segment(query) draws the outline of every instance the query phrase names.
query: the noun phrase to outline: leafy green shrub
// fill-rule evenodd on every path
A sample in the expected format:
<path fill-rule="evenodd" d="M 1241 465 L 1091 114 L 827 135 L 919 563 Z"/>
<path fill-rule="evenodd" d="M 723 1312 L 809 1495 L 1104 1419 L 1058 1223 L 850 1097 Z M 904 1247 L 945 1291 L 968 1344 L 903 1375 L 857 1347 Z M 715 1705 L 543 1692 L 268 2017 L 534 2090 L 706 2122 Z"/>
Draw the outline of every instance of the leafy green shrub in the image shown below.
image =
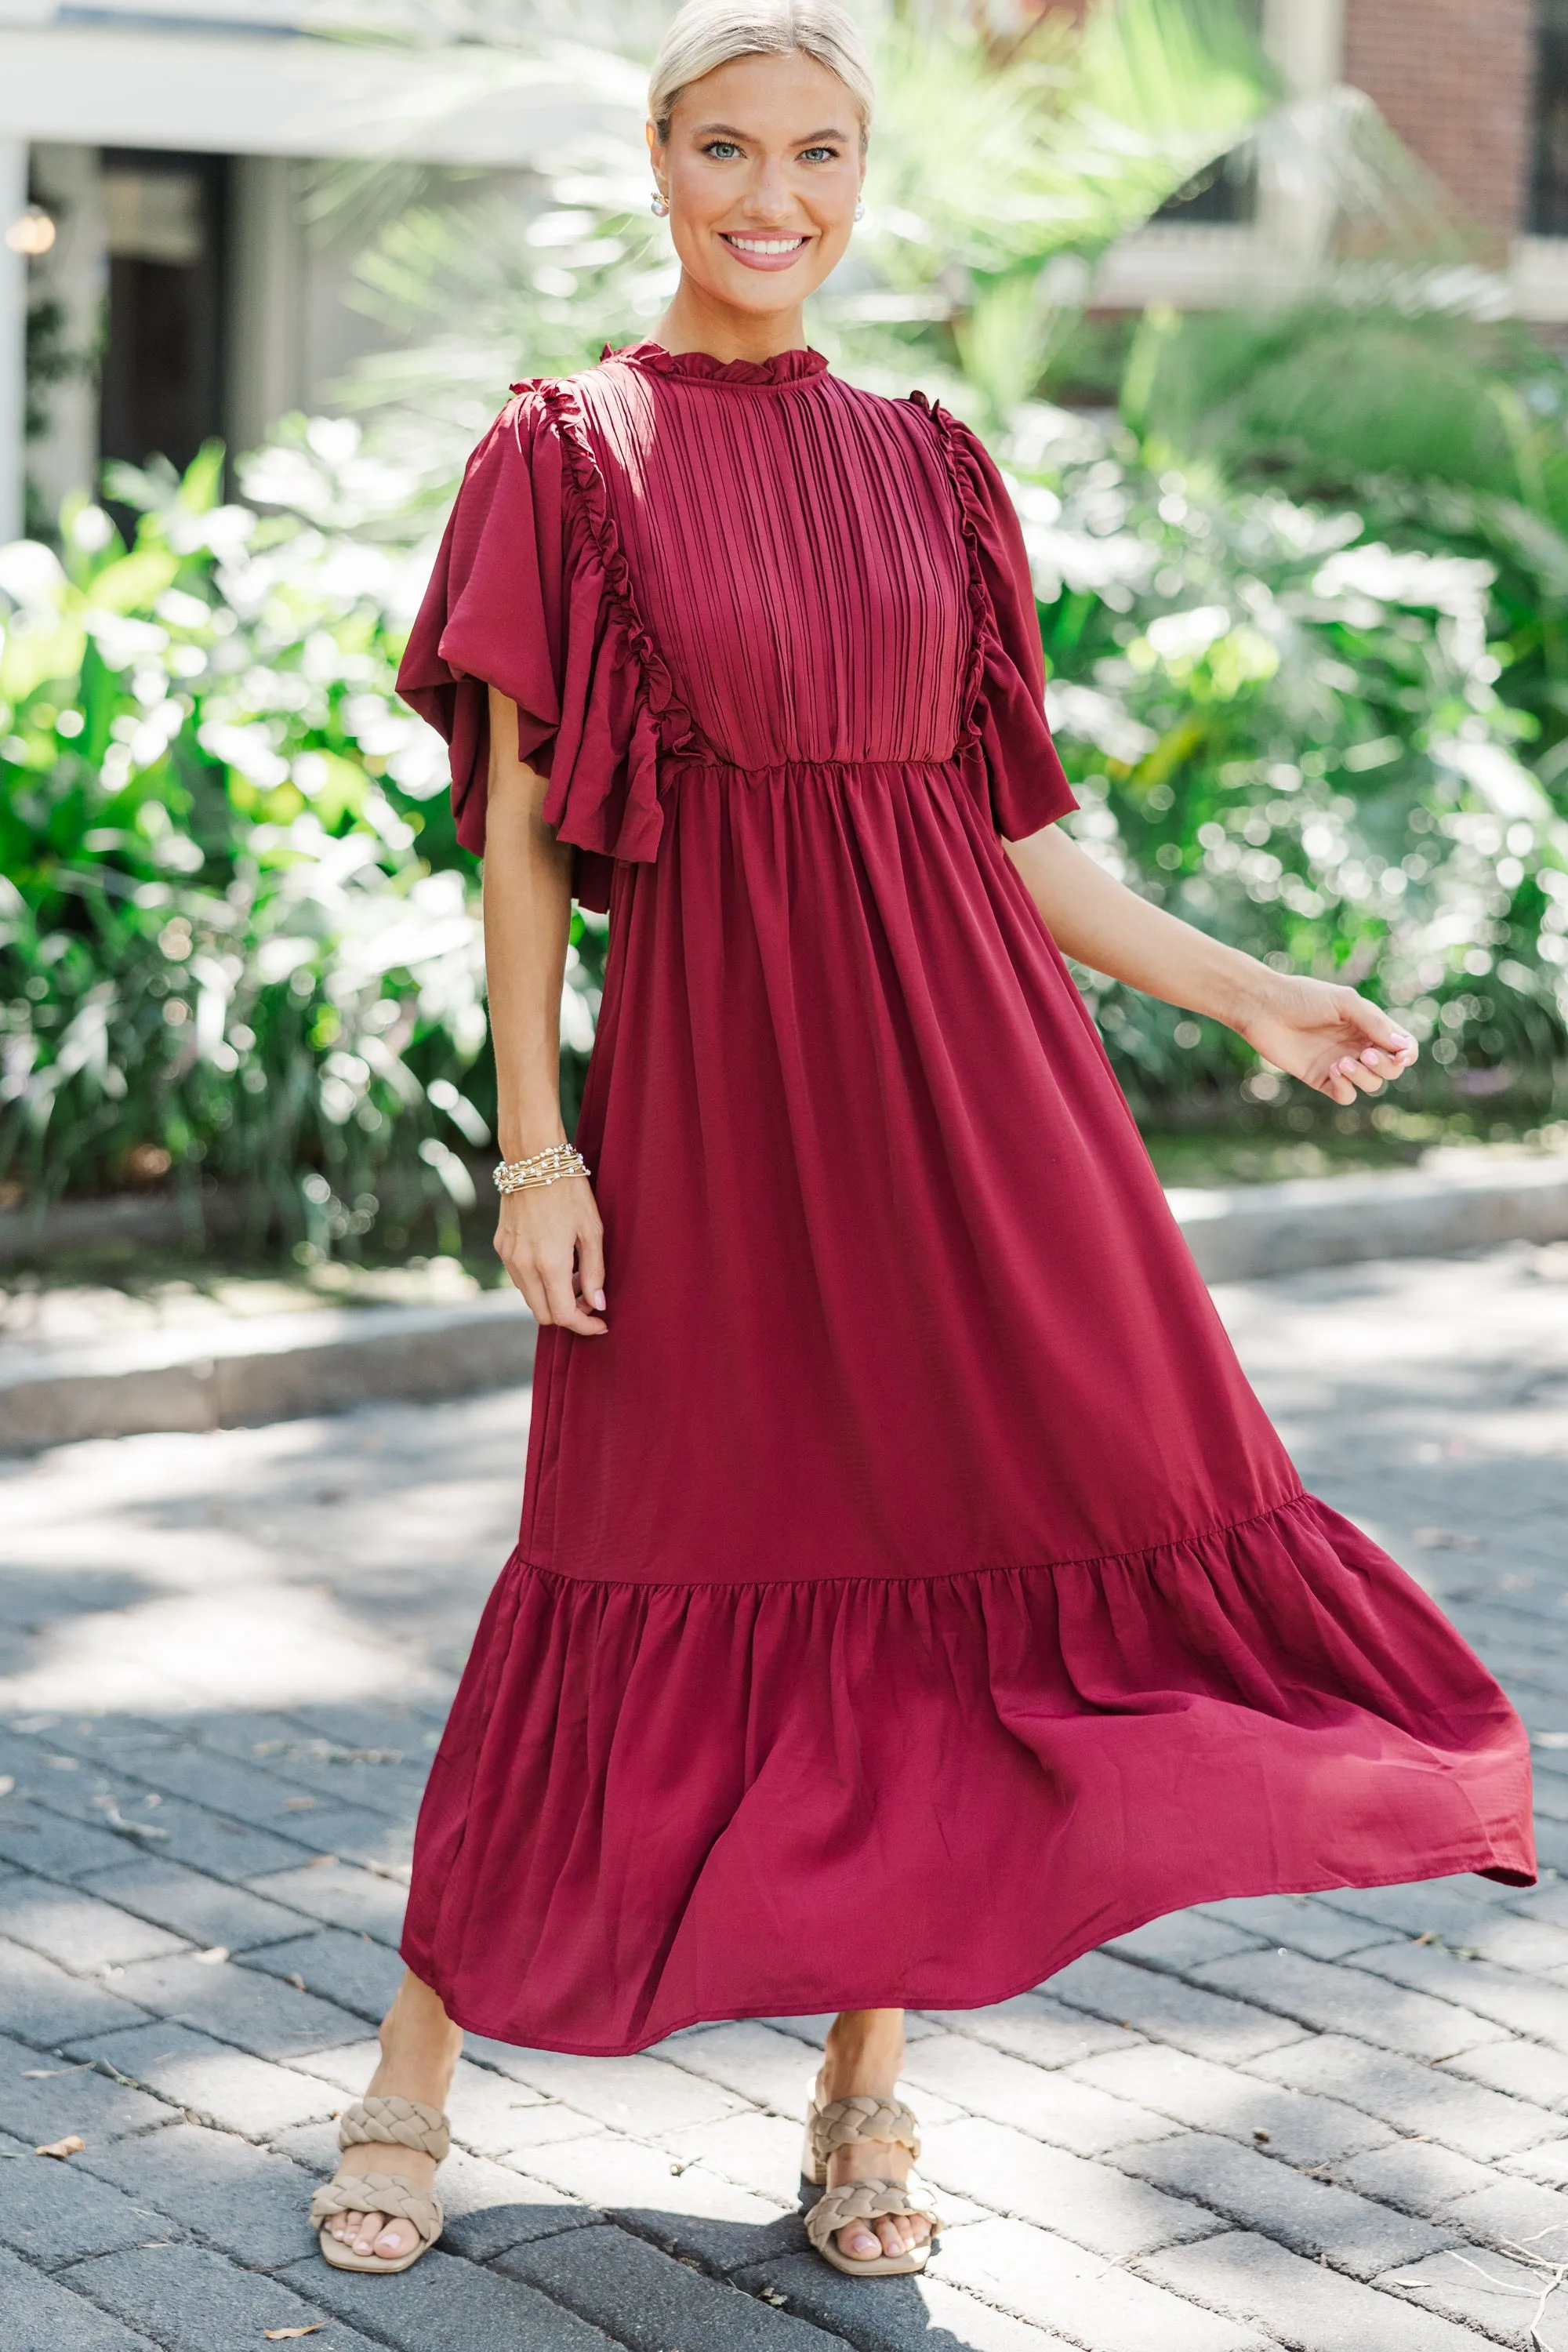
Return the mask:
<path fill-rule="evenodd" d="M 1180 467 L 1121 429 L 1034 407 L 1018 412 L 1007 450 L 1036 574 L 1058 734 L 1085 807 L 1072 827 L 1092 851 L 1155 901 L 1279 966 L 1348 980 L 1394 1007 L 1430 1047 L 1421 1077 L 1400 1099 L 1491 1102 L 1536 1117 L 1553 1106 L 1568 1026 L 1568 822 L 1549 784 L 1521 756 L 1542 731 L 1536 714 L 1507 699 L 1511 646 L 1490 561 L 1429 544 L 1429 533 L 1374 537 L 1363 515 L 1265 489 L 1228 488 L 1203 460 Z M 1230 1032 L 1084 976 L 1122 1079 L 1145 1118 L 1214 1116 L 1237 1091 L 1267 1105 L 1288 1092 Z"/>
<path fill-rule="evenodd" d="M 122 474 L 114 487 L 147 508 L 129 551 L 101 509 L 79 499 L 63 517 L 64 562 L 34 541 L 0 551 L 0 1177 L 26 1200 L 179 1172 L 251 1187 L 258 1215 L 306 1229 L 308 1249 L 353 1244 L 386 1203 L 395 1227 L 433 1209 L 445 1232 L 475 1195 L 466 1155 L 488 1144 L 494 1119 L 471 866 L 451 835 L 442 745 L 394 698 L 395 663 L 428 561 L 384 534 L 407 500 L 404 483 L 362 457 L 353 425 L 303 425 L 248 469 L 249 487 L 272 510 L 218 503 L 222 452 L 209 449 L 182 481 Z M 574 955 L 575 1068 L 591 1025 L 595 935 L 578 921 L 584 958 Z"/>

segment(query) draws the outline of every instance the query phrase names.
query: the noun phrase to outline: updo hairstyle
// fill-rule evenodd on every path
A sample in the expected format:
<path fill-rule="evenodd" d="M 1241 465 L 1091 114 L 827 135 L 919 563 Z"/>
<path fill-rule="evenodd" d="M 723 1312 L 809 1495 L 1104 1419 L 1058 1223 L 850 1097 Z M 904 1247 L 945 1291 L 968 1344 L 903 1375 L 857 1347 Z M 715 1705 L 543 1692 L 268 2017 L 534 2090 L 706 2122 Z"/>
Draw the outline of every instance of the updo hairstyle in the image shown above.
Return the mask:
<path fill-rule="evenodd" d="M 732 60 L 747 56 L 805 54 L 837 76 L 849 91 L 859 119 L 862 146 L 866 143 L 875 101 L 873 72 L 864 39 L 852 16 L 834 0 L 686 0 L 666 32 L 651 72 L 647 110 L 659 144 L 668 141 L 673 107 L 685 88 Z"/>

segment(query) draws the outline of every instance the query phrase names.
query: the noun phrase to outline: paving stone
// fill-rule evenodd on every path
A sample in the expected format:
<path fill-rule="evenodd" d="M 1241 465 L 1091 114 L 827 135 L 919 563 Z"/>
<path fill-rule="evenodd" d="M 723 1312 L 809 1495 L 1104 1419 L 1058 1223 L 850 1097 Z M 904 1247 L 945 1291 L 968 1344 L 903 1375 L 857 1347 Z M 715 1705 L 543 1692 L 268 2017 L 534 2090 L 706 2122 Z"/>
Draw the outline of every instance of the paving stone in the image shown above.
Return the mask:
<path fill-rule="evenodd" d="M 400 1939 L 407 1892 L 400 1884 L 351 1864 L 339 1861 L 263 1876 L 255 1882 L 252 1893 L 353 1933 L 364 1933 L 395 1948 Z"/>
<path fill-rule="evenodd" d="M 376 1817 L 342 1801 L 323 1802 L 296 1782 L 274 1776 L 259 1759 L 236 1759 L 205 1744 L 151 1742 L 132 1759 L 121 1751 L 119 1768 L 165 1796 L 181 1797 L 198 1807 L 298 1843 L 315 1844 L 320 1833 L 323 1849 L 345 1827 L 353 1836 L 379 1832 Z"/>
<path fill-rule="evenodd" d="M 26 1870 L 65 1881 L 117 1865 L 134 1850 L 131 1842 L 89 1824 L 79 1822 L 35 1804 L 10 1801 L 0 1806 L 0 1856 Z"/>
<path fill-rule="evenodd" d="M 142 2022 L 147 2013 L 116 1990 L 72 1977 L 50 1960 L 19 1944 L 0 1938 L 0 2016 L 9 2030 L 50 2049 L 75 2036 Z"/>
<path fill-rule="evenodd" d="M 0 1885 L 0 1922 L 7 1937 L 78 1973 L 89 1973 L 189 1948 L 183 1939 L 84 1891 L 76 1891 L 37 1877 L 17 1874 Z"/>
<path fill-rule="evenodd" d="M 1442 2219 L 1456 2200 L 1495 2187 L 1500 2176 L 1491 2168 L 1428 2140 L 1398 2139 L 1382 2147 L 1356 2156 L 1335 2167 L 1334 2177 L 1340 2183 L 1435 2221 Z"/>
<path fill-rule="evenodd" d="M 529 2172 L 587 2206 L 624 2218 L 637 2232 L 663 2247 L 720 2270 L 738 2268 L 780 2250 L 775 2224 L 795 2211 L 796 2179 L 786 2174 L 771 2195 L 761 2195 L 708 2169 L 702 2163 L 608 2133 L 559 2143 L 529 2153 Z M 798 2231 L 790 2231 L 787 2243 L 798 2243 Z"/>
<path fill-rule="evenodd" d="M 1510 2038 L 1458 2056 L 1447 2063 L 1445 2071 L 1484 2084 L 1506 2094 L 1526 2099 L 1538 2105 L 1550 2107 L 1561 2114 L 1568 2110 L 1568 2055 L 1533 2042 Z M 1562 1997 L 1568 1999 L 1568 1987 Z"/>
<path fill-rule="evenodd" d="M 1051 2233 L 1014 2219 L 998 2218 L 953 2232 L 938 2257 L 944 2279 L 1030 2322 L 1057 2331 L 1089 2352 L 1253 2352 L 1266 2341 L 1255 2330 L 1195 2305 Z"/>
<path fill-rule="evenodd" d="M 142 2245 L 150 2239 L 184 2234 L 145 2203 L 138 2202 L 84 2167 L 81 2156 L 66 2162 L 37 2156 L 26 2144 L 11 2143 L 0 2166 L 0 2241 L 42 2270 L 51 2270 L 95 2255 Z"/>
<path fill-rule="evenodd" d="M 679 2346 L 682 2352 L 826 2352 L 843 2340 L 826 2334 L 808 2321 L 751 2297 L 730 2284 L 708 2279 L 624 2231 L 605 2226 L 517 2248 L 499 2259 L 498 2270 L 538 2287 L 556 2301 L 622 2336 L 634 2325 L 638 2347 Z"/>
<path fill-rule="evenodd" d="M 156 2015 L 205 2032 L 258 2057 L 279 2059 L 362 2038 L 364 2020 L 251 1969 L 223 1960 L 212 1965 L 194 1957 L 144 1962 L 125 1969 L 116 1980 L 117 1990 Z"/>
<path fill-rule="evenodd" d="M 226 2132 L 180 2122 L 149 2138 L 121 2144 L 89 2158 L 98 2176 L 146 2200 L 161 2212 L 252 2270 L 274 2270 L 300 2259 L 313 2245 L 305 2213 L 317 2180 L 297 2166 Z"/>
<path fill-rule="evenodd" d="M 1300 2028 L 1243 2001 L 1095 1953 L 1081 1958 L 1049 1981 L 1052 1993 L 1065 2002 L 1115 2022 L 1128 2024 L 1151 2038 L 1222 2063 L 1238 2063 L 1301 2037 Z"/>
<path fill-rule="evenodd" d="M 1352 2034 L 1376 2045 L 1429 2060 L 1442 2059 L 1500 2038 L 1504 2029 L 1449 2000 L 1436 2000 L 1423 1992 L 1387 1983 L 1365 1971 L 1377 1969 L 1389 1947 L 1363 1954 L 1363 1966 L 1334 1966 L 1289 1950 L 1271 1949 L 1205 1965 L 1196 1971 L 1206 1985 L 1288 2015 L 1320 2031 Z"/>
<path fill-rule="evenodd" d="M 599 2221 L 602 2216 L 541 2179 L 455 2148 L 439 2169 L 438 2187 L 447 2220 L 441 2242 L 445 2249 L 476 2262 L 487 2262 L 513 2246 Z M 336 2165 L 329 2160 L 313 2178 L 330 2177 Z"/>
<path fill-rule="evenodd" d="M 812 2252 L 790 2255 L 741 2274 L 738 2283 L 755 2294 L 771 2288 L 792 2312 L 842 2337 L 860 2352 L 1042 2352 L 1067 2340 L 987 2305 L 928 2272 L 921 2277 L 883 2277 L 869 2293 L 866 2283 L 838 2274 Z"/>
<path fill-rule="evenodd" d="M 510 2077 L 617 2130 L 651 2137 L 666 2130 L 737 2112 L 746 2103 L 721 2088 L 659 2058 L 648 2056 L 584 2059 L 494 2045 L 497 2054 L 491 2061 Z"/>
<path fill-rule="evenodd" d="M 795 2038 L 753 2020 L 722 2024 L 700 2033 L 687 2034 L 660 2047 L 669 2062 L 733 2091 L 750 2102 L 761 2103 L 780 2116 L 802 2119 L 816 2070 L 810 2052 Z"/>
<path fill-rule="evenodd" d="M 1456 2232 L 1403 2215 L 1351 2191 L 1311 2178 L 1268 2156 L 1214 2135 L 1191 2134 L 1149 2147 L 1120 2151 L 1114 2161 L 1176 2195 L 1192 2198 L 1234 2224 L 1276 2239 L 1297 2252 L 1314 2258 L 1322 2254 L 1336 2268 L 1369 2281 L 1397 2262 L 1419 2259 L 1452 2241 Z"/>
<path fill-rule="evenodd" d="M 373 2022 L 379 2022 L 389 2008 L 405 1972 L 396 1954 L 362 1934 L 325 1927 L 279 1945 L 269 1945 L 248 1956 L 246 1964 L 286 1981 L 300 1978 L 305 1990 Z"/>
<path fill-rule="evenodd" d="M 1447 2073 L 1341 2036 L 1326 2034 L 1255 2061 L 1251 2072 L 1291 2086 L 1341 2098 L 1401 2130 L 1428 2137 L 1485 2163 L 1560 2136 L 1561 2121 L 1546 2110 L 1449 2076 Z"/>
<path fill-rule="evenodd" d="M 1568 2188 L 1568 2140 L 1563 2140 L 1500 2160 L 1497 2169 L 1509 2176 L 1533 2179 L 1544 2185 Z"/>
<path fill-rule="evenodd" d="M 331 2086 L 289 2069 L 265 2062 L 175 2022 L 155 2022 L 142 2028 L 72 2045 L 74 2056 L 100 2058 L 128 2078 L 215 2126 L 253 2139 L 265 2139 L 292 2125 L 322 2116 L 342 2104 Z M 83 2075 L 76 2079 L 83 2084 L 104 2078 Z"/>
<path fill-rule="evenodd" d="M 8 2038 L 0 2038 L 0 2108 L 6 2130 L 30 2147 L 78 2132 L 93 2144 L 169 2121 L 168 2105 L 75 2063 L 83 2053 L 66 2058 L 31 2049 Z"/>
<path fill-rule="evenodd" d="M 1166 2196 L 1095 2161 L 1042 2145 L 1004 2124 L 971 2117 L 938 2127 L 924 2137 L 920 2168 L 941 2189 L 951 2186 L 996 2212 L 1014 2215 L 1056 2231 L 1074 2242 L 1117 2260 L 1214 2231 L 1214 2217 L 1181 2197 Z"/>
<path fill-rule="evenodd" d="M 1331 1890 L 1315 1898 L 1327 1906 L 1354 1917 L 1378 1924 L 1408 1937 L 1434 1935 L 1462 1948 L 1472 1944 L 1486 1927 L 1489 1907 L 1476 1891 L 1485 1883 L 1468 1875 L 1381 1888 Z"/>
<path fill-rule="evenodd" d="M 177 2242 L 165 2248 L 112 2254 L 84 2263 L 59 2275 L 63 2282 L 122 2319 L 141 2327 L 171 2352 L 240 2352 L 240 2347 L 261 2346 L 268 2328 L 309 2325 L 326 2319 L 329 2311 L 310 2292 L 314 2283 L 293 2273 L 287 2286 L 278 2277 L 243 2269 L 217 2252 Z M 332 2352 L 375 2352 L 368 2338 L 334 2324 L 327 2340 Z M 317 2255 L 313 2268 L 331 2276 Z"/>
<path fill-rule="evenodd" d="M 1552 2344 L 1552 2336 L 1537 2332 L 1531 2325 L 1549 2280 L 1541 2271 L 1495 2251 L 1462 2252 L 1453 2249 L 1416 2265 L 1401 2265 L 1384 2283 L 1389 2293 L 1441 2316 L 1456 2345 L 1462 2343 L 1478 2352 L 1476 2330 L 1491 2340 L 1518 2347 L 1518 2352 L 1540 2352 Z M 1542 2325 L 1556 2331 L 1556 2297 L 1542 2311 Z"/>
<path fill-rule="evenodd" d="M 1204 1915 L 1244 1927 L 1268 1945 L 1286 1947 L 1322 1960 L 1335 1960 L 1386 1939 L 1395 1931 L 1384 1924 L 1336 1910 L 1314 1896 L 1281 1895 L 1232 1899 L 1203 1906 Z"/>
<path fill-rule="evenodd" d="M 12 2253 L 0 2250 L 0 2306 L 4 2309 L 5 2352 L 154 2352 L 147 2339 L 102 2313 L 65 2284 L 39 2273 Z"/>
<path fill-rule="evenodd" d="M 1479 2352 L 1473 2336 L 1418 2314 L 1396 2297 L 1289 2252 L 1260 2236 L 1237 2231 L 1152 2255 L 1139 2266 L 1145 2275 L 1245 2323 L 1270 2330 L 1296 2352 Z"/>
<path fill-rule="evenodd" d="M 386 2278 L 332 2270 L 316 2255 L 289 2274 L 300 2292 L 348 2322 L 361 2321 L 400 2352 L 607 2352 L 610 2338 L 521 2281 L 435 2249 L 396 2279 L 392 2294 Z M 337 2352 L 341 2335 L 336 2326 L 328 2333 L 323 2352 Z"/>
<path fill-rule="evenodd" d="M 1030 2136 L 1088 2157 L 1160 2134 L 1161 2117 L 1065 2073 L 1047 2075 L 1006 2053 L 953 2034 L 921 2042 L 906 2057 L 906 2076 L 912 2090 L 932 2090 L 970 2112 L 1013 2125 Z"/>
<path fill-rule="evenodd" d="M 84 1776 L 80 1787 L 66 1790 L 54 1781 L 42 1795 L 50 1811 L 61 1816 L 75 1815 L 77 1828 L 102 1835 L 104 1844 L 86 1868 L 111 1867 L 113 1856 L 155 1850 L 158 1859 L 174 1859 L 224 1879 L 235 1880 L 300 1864 L 316 1850 L 313 1831 L 301 1830 L 289 1840 L 253 1827 L 219 1811 L 177 1798 L 151 1798 L 142 1785 L 121 1775 Z M 97 1828 L 106 1811 L 93 1801 L 100 1795 L 115 1800 L 123 1821 L 140 1825 L 142 1834 Z M 66 1874 L 54 1861 L 41 1858 L 31 1865 L 46 1874 Z"/>
<path fill-rule="evenodd" d="M 1532 1979 L 1507 1969 L 1460 1958 L 1435 1947 L 1403 1944 L 1381 1948 L 1362 1957 L 1365 1967 L 1401 1983 L 1437 1993 L 1448 2003 L 1463 2002 L 1473 2011 L 1483 2014 L 1493 2025 L 1488 2040 L 1496 2042 L 1510 2030 L 1542 2040 L 1562 2053 L 1568 2053 L 1568 1984 Z"/>
<path fill-rule="evenodd" d="M 801 2177 L 803 2133 L 800 2122 L 755 2110 L 661 2136 L 661 2145 L 675 2160 L 695 2162 L 764 2199 L 780 2202 L 793 2194 Z"/>
<path fill-rule="evenodd" d="M 299 1934 L 300 1924 L 298 1915 L 240 1887 L 171 1861 L 130 1858 L 110 1869 L 91 1873 L 79 1882 L 88 1892 L 167 1929 L 203 1950 L 221 1945 L 235 1952 Z"/>
<path fill-rule="evenodd" d="M 1309 2167 L 1326 2164 L 1353 2150 L 1381 2146 L 1392 2137 L 1390 2128 L 1343 2102 L 1261 2082 L 1254 2074 L 1226 2068 L 1181 2052 L 1144 2044 L 1093 2060 L 1074 2070 L 1074 2076 L 1190 2128 L 1221 2133 L 1250 2145 L 1260 2130 L 1268 2132 L 1275 2153 L 1288 2162 Z"/>
<path fill-rule="evenodd" d="M 930 2022 L 940 2029 L 979 2041 L 1038 2066 L 1056 2069 L 1102 2052 L 1126 2048 L 1131 2039 L 1128 2029 L 1074 2010 L 1045 1994 L 1026 1993 L 1013 2000 L 979 2010 L 930 2013 Z"/>
<path fill-rule="evenodd" d="M 1558 2189 L 1525 2181 L 1500 2180 L 1491 2186 L 1460 2197 L 1447 2208 L 1444 2218 L 1463 2233 L 1516 2252 L 1528 2245 L 1537 2256 L 1555 2263 L 1568 2263 L 1568 2195 Z"/>
<path fill-rule="evenodd" d="M 1110 1956 L 1180 1972 L 1201 1963 L 1257 1948 L 1257 1938 L 1253 1932 L 1194 1908 L 1160 1916 L 1126 1935 L 1114 1938 L 1100 1948 Z"/>
<path fill-rule="evenodd" d="M 1499 1967 L 1540 1973 L 1568 1970 L 1568 1927 L 1542 1918 L 1520 1916 L 1492 1908 L 1483 1915 L 1482 1931 L 1470 1939 L 1469 1947 L 1481 1959 Z"/>

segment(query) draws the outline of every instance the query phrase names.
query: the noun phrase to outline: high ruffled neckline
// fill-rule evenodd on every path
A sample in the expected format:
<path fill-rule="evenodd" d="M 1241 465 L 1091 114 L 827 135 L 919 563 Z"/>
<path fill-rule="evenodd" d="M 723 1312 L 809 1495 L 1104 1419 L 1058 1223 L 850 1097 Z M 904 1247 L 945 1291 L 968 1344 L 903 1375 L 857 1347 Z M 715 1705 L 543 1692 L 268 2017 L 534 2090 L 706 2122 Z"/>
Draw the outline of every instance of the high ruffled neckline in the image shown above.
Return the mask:
<path fill-rule="evenodd" d="M 646 341 L 618 352 L 606 346 L 602 357 L 628 362 L 663 376 L 727 387 L 751 388 L 785 386 L 812 380 L 826 372 L 828 362 L 823 354 L 812 349 L 795 349 L 760 361 L 721 361 L 701 351 L 672 353 L 654 341 Z"/>

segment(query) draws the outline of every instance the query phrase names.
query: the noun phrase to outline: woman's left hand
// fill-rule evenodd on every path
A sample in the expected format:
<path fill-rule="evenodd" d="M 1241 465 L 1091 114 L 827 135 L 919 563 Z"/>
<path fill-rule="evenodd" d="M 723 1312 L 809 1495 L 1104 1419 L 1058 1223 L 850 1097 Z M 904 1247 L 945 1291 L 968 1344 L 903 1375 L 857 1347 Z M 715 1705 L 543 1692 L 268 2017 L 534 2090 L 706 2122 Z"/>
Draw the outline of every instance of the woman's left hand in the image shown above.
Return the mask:
<path fill-rule="evenodd" d="M 1377 1094 L 1386 1083 L 1403 1075 L 1417 1058 L 1416 1040 L 1378 1007 L 1349 988 L 1304 977 L 1270 974 L 1257 1004 L 1233 1024 L 1265 1061 L 1324 1094 L 1342 1108 L 1353 1102 L 1358 1093 Z"/>

